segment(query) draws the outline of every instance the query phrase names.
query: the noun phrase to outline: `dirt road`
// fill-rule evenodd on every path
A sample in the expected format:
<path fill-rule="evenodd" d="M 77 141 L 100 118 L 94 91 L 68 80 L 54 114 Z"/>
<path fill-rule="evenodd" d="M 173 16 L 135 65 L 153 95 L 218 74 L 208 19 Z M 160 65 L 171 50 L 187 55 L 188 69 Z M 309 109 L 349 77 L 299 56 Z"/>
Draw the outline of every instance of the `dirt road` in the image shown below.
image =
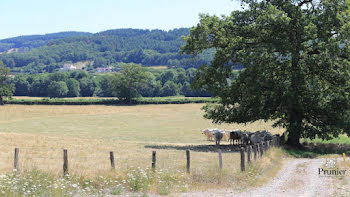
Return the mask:
<path fill-rule="evenodd" d="M 219 190 L 204 192 L 193 192 L 180 194 L 175 196 L 187 197 L 190 196 L 205 196 L 246 197 L 282 197 L 326 197 L 330 196 L 334 193 L 333 182 L 332 177 L 320 177 L 318 173 L 318 169 L 325 163 L 325 159 L 287 159 L 284 163 L 284 165 L 276 177 L 272 179 L 269 183 L 264 184 L 264 186 L 257 188 L 253 188 L 249 190 L 244 192 L 240 192 L 233 190 Z"/>

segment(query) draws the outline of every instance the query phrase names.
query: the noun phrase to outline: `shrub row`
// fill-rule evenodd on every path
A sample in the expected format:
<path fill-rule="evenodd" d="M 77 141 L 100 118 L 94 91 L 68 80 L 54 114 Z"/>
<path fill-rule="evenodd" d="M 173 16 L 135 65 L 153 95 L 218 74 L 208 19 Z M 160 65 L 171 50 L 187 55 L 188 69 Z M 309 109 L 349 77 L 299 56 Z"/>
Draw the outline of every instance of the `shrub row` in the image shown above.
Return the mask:
<path fill-rule="evenodd" d="M 89 98 L 71 99 L 63 98 L 55 98 L 51 99 L 47 98 L 39 99 L 19 99 L 11 98 L 13 99 L 8 99 L 3 102 L 6 104 L 10 104 L 33 105 L 125 105 L 125 103 L 117 99 L 113 98 L 109 99 Z M 212 103 L 218 100 L 213 98 L 207 97 L 152 97 L 148 98 L 144 97 L 133 100 L 131 104 L 175 104 L 198 103 Z"/>

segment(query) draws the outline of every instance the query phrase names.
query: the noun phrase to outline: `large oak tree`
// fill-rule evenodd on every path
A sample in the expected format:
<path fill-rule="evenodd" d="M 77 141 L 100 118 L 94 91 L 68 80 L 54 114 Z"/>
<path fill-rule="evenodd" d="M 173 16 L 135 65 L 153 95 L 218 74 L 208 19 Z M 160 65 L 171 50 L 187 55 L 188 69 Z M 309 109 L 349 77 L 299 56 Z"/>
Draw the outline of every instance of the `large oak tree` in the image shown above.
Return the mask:
<path fill-rule="evenodd" d="M 200 53 L 207 49 L 215 49 L 216 53 L 211 65 L 201 67 L 198 71 L 193 85 L 198 88 L 204 88 L 216 96 L 221 98 L 219 104 L 205 106 L 206 117 L 217 123 L 223 122 L 230 123 L 242 123 L 253 122 L 261 119 L 268 120 L 275 120 L 274 126 L 285 126 L 288 139 L 287 143 L 294 146 L 298 146 L 300 137 L 329 139 L 342 133 L 350 134 L 349 123 L 349 112 L 350 68 L 349 57 L 350 25 L 349 0 L 265 0 L 261 1 L 253 0 L 242 0 L 242 10 L 233 12 L 228 16 L 218 16 L 201 15 L 200 23 L 191 29 L 190 35 L 186 38 L 186 44 L 182 49 L 183 53 L 195 55 Z M 233 67 L 239 64 L 245 67 L 236 78 Z"/>

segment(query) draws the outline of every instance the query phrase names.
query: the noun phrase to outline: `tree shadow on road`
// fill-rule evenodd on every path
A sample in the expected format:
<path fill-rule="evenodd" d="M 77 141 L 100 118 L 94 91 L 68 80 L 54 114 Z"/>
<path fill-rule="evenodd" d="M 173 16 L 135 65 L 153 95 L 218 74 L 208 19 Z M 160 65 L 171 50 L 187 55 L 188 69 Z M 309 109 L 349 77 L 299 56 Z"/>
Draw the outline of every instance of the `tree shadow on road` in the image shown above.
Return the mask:
<path fill-rule="evenodd" d="M 329 154 L 338 154 L 340 155 L 344 153 L 349 156 L 350 152 L 350 145 L 348 144 L 334 144 L 328 143 L 330 144 L 320 143 L 303 143 L 301 148 L 294 148 L 286 146 L 284 148 L 287 153 L 295 157 L 300 158 L 314 158 L 318 156 Z"/>

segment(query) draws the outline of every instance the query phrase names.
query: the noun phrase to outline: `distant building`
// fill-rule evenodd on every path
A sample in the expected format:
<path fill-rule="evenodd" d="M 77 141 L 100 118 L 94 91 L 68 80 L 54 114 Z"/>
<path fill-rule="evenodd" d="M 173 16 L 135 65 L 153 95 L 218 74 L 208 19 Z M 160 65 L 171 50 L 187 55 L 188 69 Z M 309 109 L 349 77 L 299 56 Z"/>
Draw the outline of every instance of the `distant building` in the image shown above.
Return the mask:
<path fill-rule="evenodd" d="M 96 68 L 96 71 L 99 73 L 112 72 L 112 69 L 114 68 L 110 67 L 100 67 Z"/>
<path fill-rule="evenodd" d="M 72 64 L 64 64 L 63 68 L 59 69 L 62 71 L 76 70 L 77 69 L 76 66 L 75 66 Z"/>

